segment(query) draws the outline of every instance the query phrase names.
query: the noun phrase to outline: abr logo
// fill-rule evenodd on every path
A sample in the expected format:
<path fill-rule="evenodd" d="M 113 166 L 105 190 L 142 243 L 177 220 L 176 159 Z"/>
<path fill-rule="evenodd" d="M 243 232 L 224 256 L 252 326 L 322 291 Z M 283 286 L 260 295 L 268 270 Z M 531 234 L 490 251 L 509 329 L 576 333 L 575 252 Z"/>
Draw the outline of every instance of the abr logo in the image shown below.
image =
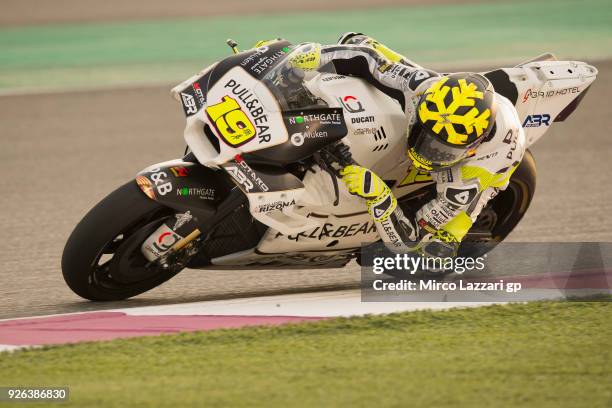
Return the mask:
<path fill-rule="evenodd" d="M 530 127 L 539 127 L 543 125 L 548 126 L 550 126 L 550 120 L 551 118 L 549 114 L 535 114 L 527 116 L 523 124 L 523 128 Z"/>

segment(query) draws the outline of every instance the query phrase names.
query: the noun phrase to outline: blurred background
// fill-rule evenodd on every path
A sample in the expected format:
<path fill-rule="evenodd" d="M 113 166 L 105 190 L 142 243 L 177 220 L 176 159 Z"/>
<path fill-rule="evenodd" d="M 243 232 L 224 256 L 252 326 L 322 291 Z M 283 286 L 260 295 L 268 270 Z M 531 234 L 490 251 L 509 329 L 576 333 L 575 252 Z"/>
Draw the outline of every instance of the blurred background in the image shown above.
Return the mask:
<path fill-rule="evenodd" d="M 482 70 L 513 65 L 548 51 L 560 58 L 586 61 L 598 67 L 600 74 L 578 111 L 566 122 L 556 124 L 533 149 L 538 166 L 538 185 L 533 205 L 510 239 L 517 241 L 612 241 L 611 143 L 612 49 L 612 6 L 609 0 L 566 1 L 532 1 L 390 0 L 378 1 L 350 0 L 293 2 L 270 0 L 181 1 L 147 0 L 0 0 L 0 149 L 2 205 L 0 220 L 5 238 L 0 249 L 0 318 L 118 306 L 83 303 L 67 289 L 61 276 L 60 261 L 63 246 L 73 227 L 94 204 L 148 165 L 180 156 L 184 148 L 182 107 L 169 96 L 170 88 L 212 62 L 231 54 L 224 40 L 234 38 L 241 48 L 250 48 L 257 40 L 282 37 L 296 43 L 310 41 L 333 44 L 344 31 L 359 31 L 370 35 L 420 64 L 435 70 Z M 316 271 L 186 272 L 159 288 L 128 303 L 134 305 L 195 300 L 266 292 L 356 285 L 359 275 L 356 265 L 339 270 Z"/>

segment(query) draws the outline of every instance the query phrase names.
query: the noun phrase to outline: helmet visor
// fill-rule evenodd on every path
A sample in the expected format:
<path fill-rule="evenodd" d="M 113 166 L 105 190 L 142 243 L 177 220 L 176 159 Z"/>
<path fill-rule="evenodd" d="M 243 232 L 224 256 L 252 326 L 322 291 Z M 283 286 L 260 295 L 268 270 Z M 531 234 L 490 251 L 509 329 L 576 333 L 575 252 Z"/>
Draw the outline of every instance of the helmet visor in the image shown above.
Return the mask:
<path fill-rule="evenodd" d="M 438 136 L 426 129 L 417 121 L 412 127 L 408 139 L 408 154 L 415 166 L 423 170 L 430 171 L 440 170 L 451 166 L 455 164 L 466 157 L 470 149 L 469 146 L 451 146 L 440 141 Z"/>

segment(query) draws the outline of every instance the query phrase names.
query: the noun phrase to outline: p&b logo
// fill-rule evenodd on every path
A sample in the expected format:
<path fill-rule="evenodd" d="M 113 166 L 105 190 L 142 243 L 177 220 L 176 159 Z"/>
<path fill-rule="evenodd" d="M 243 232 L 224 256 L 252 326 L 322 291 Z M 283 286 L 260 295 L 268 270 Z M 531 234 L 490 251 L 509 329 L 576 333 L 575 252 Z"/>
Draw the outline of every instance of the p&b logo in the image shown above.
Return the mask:
<path fill-rule="evenodd" d="M 532 127 L 539 127 L 543 125 L 548 126 L 550 126 L 550 120 L 551 118 L 549 114 L 535 114 L 527 116 L 523 124 L 523 128 Z"/>

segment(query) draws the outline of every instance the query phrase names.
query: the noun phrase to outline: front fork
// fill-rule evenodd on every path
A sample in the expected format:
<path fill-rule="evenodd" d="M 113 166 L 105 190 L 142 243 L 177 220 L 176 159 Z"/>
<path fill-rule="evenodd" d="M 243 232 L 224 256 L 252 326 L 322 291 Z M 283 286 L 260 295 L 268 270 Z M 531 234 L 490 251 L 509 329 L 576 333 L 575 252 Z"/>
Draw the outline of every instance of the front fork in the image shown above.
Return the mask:
<path fill-rule="evenodd" d="M 182 213 L 175 213 L 174 216 L 170 217 L 154 232 L 145 240 L 141 246 L 141 250 L 146 259 L 150 262 L 160 261 L 161 264 L 165 263 L 169 256 L 175 254 L 201 235 L 201 231 L 197 226 L 190 211 Z"/>
<path fill-rule="evenodd" d="M 197 244 L 219 221 L 225 217 L 228 211 L 232 211 L 246 200 L 244 196 L 223 171 L 210 168 L 190 160 L 188 155 L 183 159 L 161 163 L 150 167 L 140 172 L 135 179 L 139 187 L 147 197 L 174 211 L 173 215 L 169 217 L 141 244 L 141 251 L 149 263 L 167 264 L 172 258 L 197 252 Z"/>
<path fill-rule="evenodd" d="M 204 225 L 191 215 L 191 211 L 179 212 L 170 217 L 153 233 L 142 243 L 141 250 L 150 265 L 156 263 L 165 267 L 180 254 L 184 253 L 184 258 L 190 258 L 197 253 L 199 247 L 198 242 L 209 235 L 210 231 L 231 213 L 243 205 L 248 204 L 247 198 L 239 188 L 233 188 L 228 195 L 219 205 L 215 213 L 209 218 Z"/>

